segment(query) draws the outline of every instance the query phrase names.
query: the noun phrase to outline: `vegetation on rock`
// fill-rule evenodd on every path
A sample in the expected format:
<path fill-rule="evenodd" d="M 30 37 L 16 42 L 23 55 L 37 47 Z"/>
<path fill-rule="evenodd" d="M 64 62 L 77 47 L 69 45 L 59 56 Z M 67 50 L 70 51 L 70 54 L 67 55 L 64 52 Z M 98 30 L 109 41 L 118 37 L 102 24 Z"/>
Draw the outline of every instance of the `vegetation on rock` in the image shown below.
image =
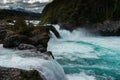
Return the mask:
<path fill-rule="evenodd" d="M 39 19 L 41 15 L 38 13 L 32 13 L 19 11 L 14 10 L 0 9 L 0 20 L 9 19 L 7 20 L 12 19 L 14 19 L 19 17 L 23 18 L 22 17 L 26 19 L 32 19 L 30 20 L 34 19 L 38 19 L 37 20 Z"/>
<path fill-rule="evenodd" d="M 41 20 L 42 20 L 43 23 L 58 23 L 64 25 L 68 25 L 73 27 L 82 25 L 83 24 L 91 24 L 96 23 L 103 22 L 107 20 L 113 21 L 120 20 L 120 1 L 118 0 L 54 0 L 53 2 L 48 4 L 43 11 Z"/>
<path fill-rule="evenodd" d="M 2 30 L 2 29 L 1 27 L 0 33 L 2 33 L 2 35 L 0 35 L 1 36 L 0 39 L 2 43 L 3 41 L 3 47 L 8 48 L 12 48 L 17 47 L 22 43 L 27 44 L 31 44 L 35 46 L 36 47 L 39 45 L 44 45 L 42 46 L 46 49 L 45 50 L 47 49 L 47 44 L 50 38 L 50 31 L 51 31 L 55 34 L 57 38 L 60 38 L 60 36 L 56 29 L 51 25 L 52 26 L 47 26 L 39 25 L 35 26 L 31 23 L 28 22 L 28 24 L 26 23 L 24 18 L 16 18 L 14 24 L 15 25 L 8 25 L 10 24 L 4 25 L 2 26 L 4 26 L 4 30 Z M 5 34 L 3 34 L 3 31 L 4 31 Z M 8 35 L 10 36 L 7 36 Z"/>

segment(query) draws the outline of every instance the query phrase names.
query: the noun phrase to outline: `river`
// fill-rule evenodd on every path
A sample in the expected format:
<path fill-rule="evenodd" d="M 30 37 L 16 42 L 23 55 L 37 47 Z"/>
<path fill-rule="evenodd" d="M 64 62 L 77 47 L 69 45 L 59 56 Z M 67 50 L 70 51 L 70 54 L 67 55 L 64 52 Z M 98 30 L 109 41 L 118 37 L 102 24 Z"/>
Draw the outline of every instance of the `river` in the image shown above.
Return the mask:
<path fill-rule="evenodd" d="M 66 30 L 61 30 L 58 25 L 54 25 L 61 35 L 63 37 L 60 39 L 55 38 L 55 36 L 52 36 L 51 40 L 49 42 L 48 46 L 48 50 L 52 51 L 55 58 L 58 62 L 59 63 L 60 63 L 64 70 L 68 79 L 71 80 L 120 80 L 120 37 L 106 37 L 96 36 L 93 34 L 88 33 L 86 30 L 82 29 L 78 29 L 73 31 L 72 33 Z"/>

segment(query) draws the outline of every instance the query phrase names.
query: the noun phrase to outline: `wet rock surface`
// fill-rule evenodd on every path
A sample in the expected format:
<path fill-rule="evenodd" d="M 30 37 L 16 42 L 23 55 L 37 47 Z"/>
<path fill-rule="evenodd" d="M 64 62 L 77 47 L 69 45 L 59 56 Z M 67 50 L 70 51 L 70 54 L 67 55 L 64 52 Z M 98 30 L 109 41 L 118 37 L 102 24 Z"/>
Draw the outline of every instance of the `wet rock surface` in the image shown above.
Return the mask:
<path fill-rule="evenodd" d="M 30 70 L 28 71 L 14 68 L 10 68 L 0 67 L 0 80 L 46 80 L 44 79 L 40 76 L 40 75 L 38 71 L 34 70 Z"/>
<path fill-rule="evenodd" d="M 16 22 L 18 22 L 13 26 L 9 25 L 5 25 L 1 27 L 0 28 L 0 43 L 3 44 L 3 47 L 9 49 L 19 50 L 19 51 L 21 50 L 25 52 L 18 54 L 20 53 L 16 54 L 20 56 L 20 58 L 29 58 L 30 56 L 31 60 L 33 58 L 38 58 L 46 60 L 52 59 L 53 58 L 54 60 L 54 57 L 52 53 L 53 52 L 47 51 L 47 45 L 50 38 L 50 31 L 52 31 L 56 36 L 56 37 L 60 38 L 60 35 L 59 34 L 53 26 L 52 27 L 51 29 L 49 26 L 38 26 L 37 28 L 33 26 L 32 25 L 32 29 L 31 27 L 26 25 L 22 19 L 21 21 L 20 20 L 19 22 L 19 18 Z M 47 80 L 36 70 L 27 70 L 29 71 L 13 68 L 0 67 L 0 80 Z M 21 22 L 22 20 L 22 24 L 21 23 Z"/>
<path fill-rule="evenodd" d="M 30 41 L 27 36 L 21 35 L 12 35 L 12 36 L 5 38 L 4 42 L 3 43 L 3 47 L 6 48 L 11 48 L 18 47 L 20 43 L 30 43 Z"/>
<path fill-rule="evenodd" d="M 33 45 L 29 44 L 25 44 L 21 43 L 18 47 L 19 50 L 29 50 L 37 48 Z"/>

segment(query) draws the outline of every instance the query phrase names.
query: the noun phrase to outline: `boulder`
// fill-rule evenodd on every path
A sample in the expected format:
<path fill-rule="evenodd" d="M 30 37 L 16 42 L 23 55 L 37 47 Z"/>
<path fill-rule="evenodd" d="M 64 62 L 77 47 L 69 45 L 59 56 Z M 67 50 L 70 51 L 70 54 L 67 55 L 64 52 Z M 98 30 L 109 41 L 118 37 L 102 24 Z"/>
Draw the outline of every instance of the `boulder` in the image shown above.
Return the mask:
<path fill-rule="evenodd" d="M 6 38 L 11 36 L 15 35 L 15 32 L 14 32 L 10 30 L 6 30 L 7 34 L 6 33 Z"/>
<path fill-rule="evenodd" d="M 30 70 L 28 71 L 14 68 L 10 68 L 0 67 L 0 80 L 46 80 L 44 79 L 40 76 L 38 71 L 34 70 Z"/>
<path fill-rule="evenodd" d="M 47 48 L 47 44 L 50 38 L 50 31 L 54 33 L 54 34 L 57 38 L 61 38 L 60 34 L 59 33 L 55 28 L 55 27 L 51 25 L 48 25 L 44 26 L 39 26 L 39 29 L 34 30 L 32 33 L 33 37 L 31 38 L 33 42 L 34 45 L 37 46 L 40 44 L 44 46 L 46 48 Z"/>
<path fill-rule="evenodd" d="M 3 45 L 4 48 L 12 48 L 17 47 L 22 43 L 27 43 L 27 44 L 31 43 L 31 42 L 27 36 L 21 35 L 15 35 L 8 37 L 4 40 Z"/>
<path fill-rule="evenodd" d="M 31 38 L 32 41 L 35 46 L 37 46 L 41 44 L 42 45 L 46 48 L 47 48 L 47 44 L 50 38 L 48 33 L 44 32 L 45 33 L 37 34 Z"/>
<path fill-rule="evenodd" d="M 43 45 L 38 45 L 37 47 L 37 51 L 44 52 L 48 51 L 46 49 Z"/>
<path fill-rule="evenodd" d="M 0 40 L 2 44 L 3 42 L 6 37 L 10 37 L 10 36 L 15 34 L 13 31 L 5 29 L 4 27 L 0 27 Z"/>
<path fill-rule="evenodd" d="M 0 27 L 0 40 L 4 40 L 5 37 L 7 33 L 6 29 L 2 27 Z"/>
<path fill-rule="evenodd" d="M 36 49 L 36 47 L 34 45 L 21 43 L 18 47 L 19 50 L 23 50 L 32 49 Z"/>

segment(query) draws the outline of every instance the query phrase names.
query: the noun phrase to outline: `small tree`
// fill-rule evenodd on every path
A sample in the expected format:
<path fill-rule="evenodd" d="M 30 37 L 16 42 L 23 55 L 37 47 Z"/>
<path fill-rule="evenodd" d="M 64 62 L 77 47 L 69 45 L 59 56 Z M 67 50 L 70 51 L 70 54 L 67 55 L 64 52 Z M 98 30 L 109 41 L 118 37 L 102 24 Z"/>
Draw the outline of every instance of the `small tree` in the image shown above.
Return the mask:
<path fill-rule="evenodd" d="M 28 26 L 26 23 L 24 18 L 17 18 L 15 23 L 14 27 L 13 27 L 15 32 L 19 34 L 21 34 L 29 36 L 31 32 L 33 29 L 33 28 Z"/>

